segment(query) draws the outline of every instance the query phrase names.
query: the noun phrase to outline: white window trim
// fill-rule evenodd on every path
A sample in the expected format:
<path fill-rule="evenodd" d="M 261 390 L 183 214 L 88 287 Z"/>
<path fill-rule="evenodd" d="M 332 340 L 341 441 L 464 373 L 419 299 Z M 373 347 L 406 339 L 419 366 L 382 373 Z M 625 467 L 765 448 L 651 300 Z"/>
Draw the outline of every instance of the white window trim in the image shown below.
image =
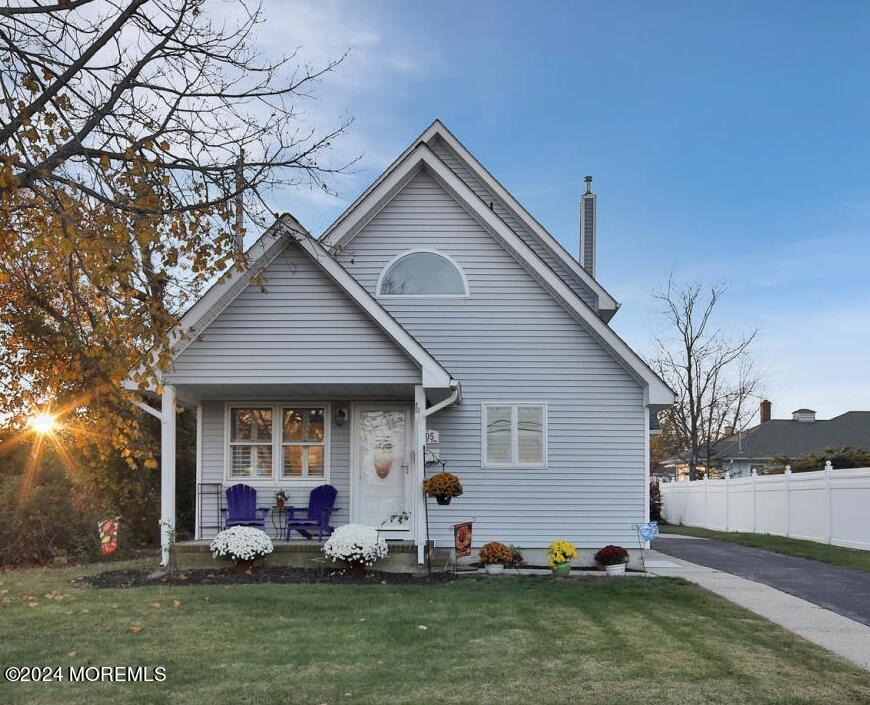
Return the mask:
<path fill-rule="evenodd" d="M 318 400 L 300 401 L 231 401 L 225 403 L 224 418 L 224 482 L 229 483 L 239 483 L 263 486 L 279 487 L 287 484 L 309 486 L 313 484 L 328 484 L 330 480 L 331 434 L 332 419 L 331 403 Z M 303 476 L 299 477 L 282 477 L 283 443 L 282 421 L 284 408 L 303 408 L 318 407 L 324 408 L 324 477 Z M 231 439 L 231 410 L 237 408 L 268 408 L 272 410 L 272 477 L 232 476 Z"/>
<path fill-rule="evenodd" d="M 520 402 L 512 401 L 489 401 L 481 403 L 481 466 L 485 469 L 539 470 L 548 468 L 548 405 L 544 402 L 524 401 Z M 539 464 L 535 463 L 518 463 L 518 411 L 519 407 L 540 407 L 543 411 L 543 462 Z M 487 455 L 487 408 L 496 406 L 511 407 L 511 462 L 507 463 L 489 462 Z"/>
<path fill-rule="evenodd" d="M 394 257 L 384 266 L 379 275 L 375 291 L 378 299 L 437 299 L 441 298 L 454 299 L 461 299 L 470 297 L 470 290 L 467 278 L 463 269 L 451 256 L 436 249 L 422 247 L 405 250 Z M 452 264 L 460 275 L 463 284 L 464 292 L 456 294 L 382 294 L 382 283 L 389 269 L 400 260 L 410 255 L 419 253 L 433 254 L 446 260 Z"/>

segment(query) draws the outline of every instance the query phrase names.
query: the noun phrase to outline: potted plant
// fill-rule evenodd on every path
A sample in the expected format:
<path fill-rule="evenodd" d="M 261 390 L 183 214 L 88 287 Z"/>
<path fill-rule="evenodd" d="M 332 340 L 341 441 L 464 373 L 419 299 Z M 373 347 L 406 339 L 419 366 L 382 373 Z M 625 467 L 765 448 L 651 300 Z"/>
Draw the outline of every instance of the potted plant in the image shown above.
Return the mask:
<path fill-rule="evenodd" d="M 254 561 L 264 558 L 273 551 L 273 545 L 266 533 L 259 529 L 242 526 L 234 526 L 218 533 L 212 541 L 210 547 L 213 557 L 232 561 L 237 573 L 249 573 L 253 567 Z"/>
<path fill-rule="evenodd" d="M 626 566 L 629 559 L 629 554 L 628 550 L 620 546 L 612 545 L 607 545 L 596 553 L 594 557 L 596 562 L 600 566 L 604 566 L 607 572 L 608 576 L 624 575 Z"/>
<path fill-rule="evenodd" d="M 388 553 L 387 543 L 380 535 L 376 528 L 357 524 L 349 524 L 337 528 L 326 541 L 322 549 L 325 556 L 334 562 L 344 562 L 347 574 L 363 577 L 367 570 L 378 560 L 386 557 Z"/>
<path fill-rule="evenodd" d="M 278 489 L 275 493 L 275 508 L 284 508 L 288 499 L 288 495 L 285 489 Z"/>
<path fill-rule="evenodd" d="M 510 564 L 513 559 L 513 551 L 501 542 L 489 542 L 480 548 L 479 554 L 480 560 L 483 564 L 486 572 L 491 575 L 499 574 L 503 571 L 505 566 Z"/>
<path fill-rule="evenodd" d="M 434 497 L 439 505 L 449 505 L 453 498 L 462 495 L 463 491 L 462 485 L 457 475 L 444 471 L 436 474 L 424 481 L 423 486 L 424 493 L 430 497 Z"/>
<path fill-rule="evenodd" d="M 570 575 L 570 560 L 577 557 L 576 549 L 573 543 L 563 540 L 557 540 L 551 543 L 547 551 L 548 560 L 548 564 L 551 569 L 554 576 L 559 577 L 566 577 Z"/>

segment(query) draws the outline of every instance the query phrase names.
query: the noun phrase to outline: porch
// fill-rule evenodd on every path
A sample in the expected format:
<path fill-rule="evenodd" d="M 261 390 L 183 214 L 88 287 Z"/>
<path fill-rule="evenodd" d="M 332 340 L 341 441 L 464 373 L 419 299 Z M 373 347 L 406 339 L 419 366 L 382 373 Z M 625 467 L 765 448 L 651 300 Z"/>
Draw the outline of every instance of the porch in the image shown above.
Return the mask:
<path fill-rule="evenodd" d="M 213 565 L 207 544 L 223 527 L 227 488 L 241 483 L 256 490 L 256 506 L 266 511 L 264 529 L 275 545 L 274 564 L 310 567 L 322 555 L 320 542 L 301 538 L 285 541 L 287 509 L 276 506 L 275 492 L 282 490 L 287 494 L 286 505 L 305 515 L 311 489 L 328 483 L 338 492 L 330 522 L 334 528 L 352 522 L 378 527 L 391 546 L 392 563 L 404 570 L 423 563 L 426 534 L 424 498 L 421 489 L 425 468 L 426 417 L 459 401 L 459 387 L 428 389 L 421 385 L 331 385 L 317 389 L 310 385 L 222 385 L 218 388 L 168 383 L 162 390 L 160 418 L 162 423 L 161 516 L 164 528 L 162 563 L 169 563 L 170 527 L 175 526 L 175 411 L 177 404 L 196 411 L 196 446 L 195 541 L 178 543 L 178 559 L 186 567 Z M 140 405 L 158 415 L 148 404 Z"/>

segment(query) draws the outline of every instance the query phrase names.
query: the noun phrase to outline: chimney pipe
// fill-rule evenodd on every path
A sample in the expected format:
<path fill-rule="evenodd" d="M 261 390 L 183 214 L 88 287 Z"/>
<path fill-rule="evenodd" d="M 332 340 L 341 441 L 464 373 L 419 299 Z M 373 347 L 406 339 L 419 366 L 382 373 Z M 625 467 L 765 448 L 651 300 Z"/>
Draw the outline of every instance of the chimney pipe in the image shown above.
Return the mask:
<path fill-rule="evenodd" d="M 771 420 L 771 416 L 772 406 L 770 401 L 765 399 L 761 401 L 760 406 L 760 423 L 765 423 Z"/>
<path fill-rule="evenodd" d="M 594 277 L 595 273 L 597 209 L 597 198 L 592 192 L 591 187 L 592 177 L 587 175 L 584 179 L 585 185 L 585 191 L 581 197 L 580 206 L 580 223 L 579 262 L 590 275 Z"/>

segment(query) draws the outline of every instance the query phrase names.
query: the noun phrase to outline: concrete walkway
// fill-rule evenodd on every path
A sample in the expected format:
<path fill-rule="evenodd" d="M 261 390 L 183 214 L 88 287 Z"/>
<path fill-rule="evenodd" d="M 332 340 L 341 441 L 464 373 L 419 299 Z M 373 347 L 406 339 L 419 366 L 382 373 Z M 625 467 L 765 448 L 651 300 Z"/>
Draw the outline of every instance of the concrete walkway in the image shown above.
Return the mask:
<path fill-rule="evenodd" d="M 657 542 L 657 550 L 646 551 L 648 572 L 658 576 L 680 577 L 697 584 L 735 603 L 756 613 L 814 643 L 835 653 L 861 667 L 870 670 L 870 627 L 800 598 L 759 582 L 684 560 L 667 553 L 667 541 Z"/>

